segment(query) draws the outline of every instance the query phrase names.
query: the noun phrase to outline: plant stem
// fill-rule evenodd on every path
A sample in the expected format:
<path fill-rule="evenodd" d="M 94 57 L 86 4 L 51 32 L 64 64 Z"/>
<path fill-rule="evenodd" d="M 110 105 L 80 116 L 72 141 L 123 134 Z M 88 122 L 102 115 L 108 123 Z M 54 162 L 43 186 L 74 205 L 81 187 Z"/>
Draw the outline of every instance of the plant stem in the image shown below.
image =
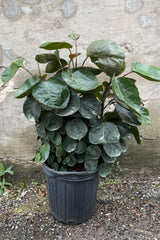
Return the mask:
<path fill-rule="evenodd" d="M 77 40 L 75 40 L 75 45 L 76 55 L 75 66 L 77 69 Z"/>
<path fill-rule="evenodd" d="M 132 71 L 129 72 L 122 76 L 124 77 L 132 73 Z"/>
<path fill-rule="evenodd" d="M 34 76 L 26 67 L 22 66 L 22 68 L 26 71 L 34 78 Z"/>
<path fill-rule="evenodd" d="M 106 106 L 104 106 L 103 111 L 105 109 L 113 103 L 115 103 L 115 99 L 114 98 L 110 100 Z"/>
<path fill-rule="evenodd" d="M 73 68 L 74 70 L 74 62 L 72 58 L 71 60 Z M 72 54 L 71 49 L 69 49 L 70 54 Z"/>
<path fill-rule="evenodd" d="M 42 79 L 42 74 L 41 76 L 40 66 L 38 62 L 37 62 L 39 73 L 41 81 Z"/>
<path fill-rule="evenodd" d="M 103 119 L 103 115 L 104 111 L 105 107 L 104 109 L 105 100 L 110 90 L 112 81 L 112 79 L 111 77 L 108 85 L 104 91 L 103 96 L 102 108 L 100 116 L 101 116 L 101 119 Z"/>
<path fill-rule="evenodd" d="M 82 68 L 83 67 L 85 63 L 88 58 L 88 55 L 84 60 L 82 64 Z"/>

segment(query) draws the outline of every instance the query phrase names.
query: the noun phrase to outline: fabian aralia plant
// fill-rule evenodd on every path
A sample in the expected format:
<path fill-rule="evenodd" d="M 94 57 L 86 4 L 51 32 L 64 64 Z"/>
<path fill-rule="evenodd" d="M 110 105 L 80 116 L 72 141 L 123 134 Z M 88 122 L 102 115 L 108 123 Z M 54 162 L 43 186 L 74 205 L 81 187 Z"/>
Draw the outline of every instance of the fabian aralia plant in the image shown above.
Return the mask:
<path fill-rule="evenodd" d="M 123 74 L 126 68 L 125 59 L 125 55 L 120 46 L 115 42 L 107 40 L 98 40 L 93 42 L 87 47 L 86 56 L 80 66 L 78 63 L 78 58 L 80 54 L 77 49 L 77 43 L 79 38 L 79 34 L 68 34 L 75 44 L 75 48 L 69 42 L 46 42 L 39 47 L 50 52 L 36 55 L 35 60 L 37 61 L 39 70 L 37 75 L 33 75 L 24 65 L 24 59 L 19 59 L 13 62 L 1 75 L 3 83 L 6 83 L 15 76 L 18 69 L 21 68 L 25 70 L 31 75 L 16 91 L 14 97 L 20 99 L 26 97 L 23 107 L 24 114 L 28 120 L 34 122 L 38 136 L 42 143 L 41 147 L 37 152 L 34 161 L 47 164 L 51 168 L 57 171 L 91 171 L 99 168 L 99 173 L 103 178 L 109 174 L 116 159 L 122 153 L 127 151 L 125 140 L 134 136 L 139 145 L 141 141 L 138 126 L 144 123 L 150 125 L 150 119 L 148 110 L 144 107 L 135 84 L 136 80 L 130 77 L 130 73 L 135 73 L 139 75 L 143 78 L 150 81 L 160 81 L 160 69 L 154 66 L 136 62 L 132 63 L 130 72 Z M 69 53 L 67 59 L 63 59 L 61 55 L 61 49 L 65 49 Z M 41 72 L 39 64 L 45 64 L 46 66 L 44 75 Z M 96 76 L 103 73 L 103 80 L 100 84 Z M 87 67 L 86 62 L 89 58 L 91 61 Z M 94 64 L 94 68 L 91 64 Z"/>

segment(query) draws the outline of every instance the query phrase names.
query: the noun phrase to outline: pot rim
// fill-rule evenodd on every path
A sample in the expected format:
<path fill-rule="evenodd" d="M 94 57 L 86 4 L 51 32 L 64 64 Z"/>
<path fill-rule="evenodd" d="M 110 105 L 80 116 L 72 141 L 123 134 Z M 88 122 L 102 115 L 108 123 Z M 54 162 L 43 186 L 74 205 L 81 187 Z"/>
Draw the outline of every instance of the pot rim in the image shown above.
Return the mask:
<path fill-rule="evenodd" d="M 99 171 L 99 167 L 92 171 L 82 171 L 78 172 L 74 171 L 67 171 L 61 172 L 63 171 L 58 171 L 54 170 L 46 165 L 46 163 L 42 163 L 42 165 L 45 171 L 46 170 L 52 172 L 55 174 L 64 176 L 65 175 L 86 175 L 93 174 Z"/>

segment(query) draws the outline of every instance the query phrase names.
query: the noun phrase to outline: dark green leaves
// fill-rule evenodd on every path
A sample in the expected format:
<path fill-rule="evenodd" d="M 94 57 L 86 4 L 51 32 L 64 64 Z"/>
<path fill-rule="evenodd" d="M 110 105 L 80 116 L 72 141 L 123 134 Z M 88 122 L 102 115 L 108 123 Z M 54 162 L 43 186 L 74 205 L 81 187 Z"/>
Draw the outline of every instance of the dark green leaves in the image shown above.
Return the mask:
<path fill-rule="evenodd" d="M 66 42 L 47 42 L 43 44 L 39 47 L 47 50 L 53 50 L 67 48 L 67 49 L 72 48 L 72 45 Z"/>
<path fill-rule="evenodd" d="M 120 134 L 116 125 L 110 122 L 99 122 L 92 127 L 89 132 L 89 139 L 90 143 L 95 144 L 100 144 L 111 143 L 119 141 L 120 135 Z"/>
<path fill-rule="evenodd" d="M 101 111 L 101 105 L 99 101 L 98 101 L 94 95 L 84 95 L 81 101 L 81 105 L 79 111 L 84 118 L 90 119 L 95 117 L 98 116 L 98 115 Z"/>
<path fill-rule="evenodd" d="M 23 66 L 23 63 L 24 59 L 20 59 L 16 61 L 11 63 L 11 65 L 2 73 L 1 78 L 3 83 L 7 83 L 8 81 L 14 77 L 19 68 Z"/>
<path fill-rule="evenodd" d="M 34 97 L 29 96 L 24 103 L 23 108 L 23 112 L 27 119 L 30 121 L 34 122 L 38 120 L 40 116 L 41 112 L 41 107 L 39 103 L 34 99 L 32 98 Z"/>
<path fill-rule="evenodd" d="M 96 77 L 91 73 L 87 71 L 83 70 L 79 70 L 72 73 L 70 72 L 62 72 L 62 76 L 67 85 L 68 85 L 75 90 L 79 92 L 83 92 L 92 90 L 97 88 L 98 86 L 98 81 Z"/>
<path fill-rule="evenodd" d="M 47 144 L 42 145 L 39 151 L 36 155 L 35 157 L 35 161 L 38 162 L 44 163 L 48 158 L 50 153 L 50 147 L 49 143 L 45 143 Z"/>
<path fill-rule="evenodd" d="M 69 137 L 73 139 L 78 139 L 76 140 L 83 138 L 87 133 L 88 129 L 86 125 L 82 120 L 78 119 L 75 119 L 68 121 L 65 127 L 66 132 Z"/>
<path fill-rule="evenodd" d="M 140 126 L 141 124 L 138 120 L 136 114 L 131 111 L 127 109 L 122 107 L 123 106 L 117 105 L 116 106 L 116 110 L 119 115 L 123 121 L 129 124 L 130 125 L 136 126 Z"/>
<path fill-rule="evenodd" d="M 37 56 L 36 54 L 35 60 L 40 63 L 46 63 L 53 60 L 57 60 L 57 56 L 54 54 L 38 54 Z"/>
<path fill-rule="evenodd" d="M 44 112 L 41 117 L 41 122 L 46 129 L 50 131 L 54 131 L 59 129 L 59 127 L 60 129 L 63 123 L 63 119 L 62 118 L 57 116 L 53 113 L 50 111 L 46 112 Z"/>
<path fill-rule="evenodd" d="M 80 106 L 80 99 L 76 92 L 71 91 L 71 94 L 69 102 L 66 108 L 58 110 L 56 110 L 56 114 L 59 116 L 68 116 L 73 114 L 79 110 Z"/>
<path fill-rule="evenodd" d="M 106 40 L 99 40 L 90 44 L 87 49 L 87 56 L 89 56 L 90 57 L 92 62 L 96 64 L 101 70 L 107 74 L 107 75 L 112 77 L 115 73 L 115 77 L 116 76 L 121 73 L 122 70 L 124 65 L 124 60 L 125 56 L 121 48 L 117 43 Z"/>
<path fill-rule="evenodd" d="M 25 81 L 18 89 L 15 93 L 14 96 L 16 98 L 22 98 L 30 94 L 32 90 L 33 87 L 38 83 L 39 83 L 39 78 L 37 77 L 35 78 L 30 78 Z"/>
<path fill-rule="evenodd" d="M 111 173 L 112 168 L 112 164 L 108 163 L 102 163 L 100 166 L 99 170 L 99 174 L 101 177 L 105 177 Z"/>
<path fill-rule="evenodd" d="M 120 142 L 116 142 L 114 143 L 108 143 L 103 145 L 103 147 L 107 155 L 112 158 L 112 157 L 116 157 L 120 156 L 122 150 L 122 146 L 121 146 Z"/>
<path fill-rule="evenodd" d="M 70 138 L 71 137 L 67 137 L 64 139 L 63 146 L 64 150 L 69 153 L 74 151 L 76 149 L 77 143 L 75 140 Z"/>
<path fill-rule="evenodd" d="M 141 63 L 135 62 L 136 63 L 132 63 L 132 71 L 145 78 L 146 79 L 153 81 L 160 81 L 160 68 L 150 65 L 146 65 Z"/>
<path fill-rule="evenodd" d="M 55 109 L 61 109 L 65 108 L 68 104 L 70 96 L 70 93 L 68 88 L 66 84 L 62 82 L 62 80 L 57 77 L 53 77 L 45 81 L 43 81 L 38 84 L 33 88 L 32 93 L 33 96 L 38 102 L 47 107 Z"/>
<path fill-rule="evenodd" d="M 140 96 L 139 98 L 139 93 L 137 88 L 135 85 L 130 79 L 122 77 L 122 78 L 113 79 L 112 83 L 112 87 L 114 94 L 118 100 L 125 104 L 133 111 L 139 115 L 141 115 L 140 107 L 141 103 Z"/>

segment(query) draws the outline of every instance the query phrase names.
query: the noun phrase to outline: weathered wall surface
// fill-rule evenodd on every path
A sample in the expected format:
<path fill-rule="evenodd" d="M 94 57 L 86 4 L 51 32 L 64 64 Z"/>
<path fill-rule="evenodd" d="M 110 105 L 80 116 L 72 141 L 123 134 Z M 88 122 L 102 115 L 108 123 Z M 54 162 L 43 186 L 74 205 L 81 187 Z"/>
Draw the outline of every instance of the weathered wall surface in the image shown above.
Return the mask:
<path fill-rule="evenodd" d="M 41 43 L 48 41 L 68 41 L 67 34 L 74 32 L 78 33 L 82 36 L 79 41 L 79 50 L 85 57 L 85 50 L 88 44 L 95 40 L 102 39 L 108 39 L 118 42 L 122 47 L 126 54 L 126 61 L 130 63 L 134 61 L 138 61 L 154 65 L 160 68 L 160 46 L 159 42 L 160 36 L 160 0 L 77 0 L 0 0 L 0 65 L 4 66 L 8 66 L 11 61 L 15 60 L 19 57 L 24 57 L 31 72 L 36 72 L 37 66 L 34 60 L 34 54 L 44 52 L 38 48 Z M 4 160 L 8 159 L 17 164 L 23 163 L 23 169 L 30 165 L 38 145 L 36 140 L 37 136 L 33 125 L 26 120 L 22 112 L 23 100 L 17 100 L 13 98 L 15 90 L 28 75 L 21 72 L 13 81 L 4 86 L 1 84 L 0 101 L 0 159 Z M 141 96 L 146 106 L 150 110 L 152 122 L 152 126 L 145 126 L 141 129 L 144 137 L 155 140 L 144 140 L 141 146 L 137 146 L 133 141 L 129 143 L 129 153 L 122 157 L 120 163 L 123 169 L 130 167 L 134 168 L 147 166 L 151 167 L 160 165 L 160 139 L 160 115 L 159 111 L 160 107 L 160 84 L 140 80 L 136 82 L 140 88 Z M 127 71 L 130 71 L 128 66 Z"/>

